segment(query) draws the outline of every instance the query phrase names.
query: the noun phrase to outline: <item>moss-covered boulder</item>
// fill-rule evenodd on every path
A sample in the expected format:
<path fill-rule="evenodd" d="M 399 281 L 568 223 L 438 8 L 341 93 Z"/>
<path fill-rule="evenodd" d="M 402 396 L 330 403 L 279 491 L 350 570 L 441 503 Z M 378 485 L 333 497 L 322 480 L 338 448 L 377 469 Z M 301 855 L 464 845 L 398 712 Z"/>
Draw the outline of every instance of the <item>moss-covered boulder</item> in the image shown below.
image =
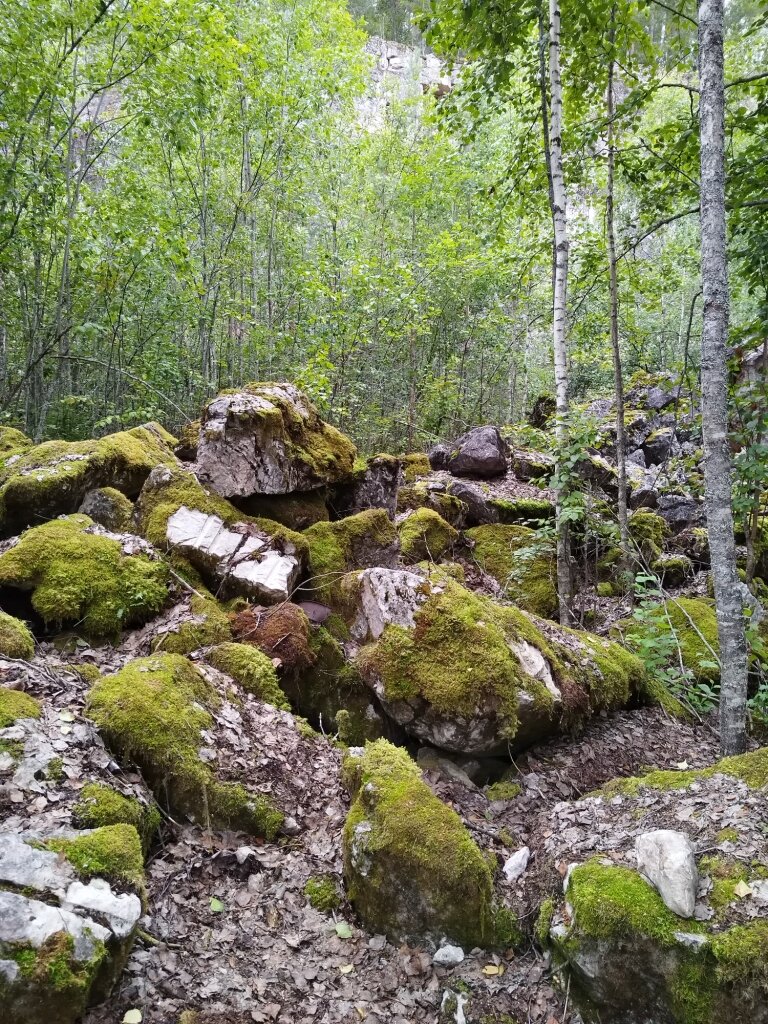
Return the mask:
<path fill-rule="evenodd" d="M 399 535 L 384 509 L 372 509 L 334 522 L 318 523 L 306 530 L 303 535 L 309 546 L 308 578 L 304 589 L 318 600 L 331 600 L 340 578 L 352 570 L 376 566 L 390 567 L 397 563 L 400 547 Z"/>
<path fill-rule="evenodd" d="M 522 497 L 513 499 L 499 498 L 490 499 L 490 503 L 498 512 L 499 522 L 505 525 L 525 525 L 538 524 L 546 520 L 555 519 L 555 507 L 553 502 L 547 498 L 529 497 Z"/>
<path fill-rule="evenodd" d="M 521 608 L 546 618 L 554 617 L 558 607 L 556 584 L 556 566 L 551 546 L 540 541 L 534 530 L 527 527 L 490 524 L 467 531 L 466 536 L 474 545 L 473 554 L 479 565 L 498 582 L 507 597 Z"/>
<path fill-rule="evenodd" d="M 152 543 L 191 564 L 209 586 L 225 597 L 242 596 L 265 602 L 286 601 L 303 573 L 308 547 L 302 536 L 275 522 L 246 516 L 226 500 L 206 490 L 193 473 L 167 467 L 158 467 L 147 480 L 137 502 L 136 513 L 140 530 Z"/>
<path fill-rule="evenodd" d="M 107 533 L 86 516 L 73 515 L 52 521 L 26 531 L 12 547 L 0 556 L 0 588 L 7 587 L 30 593 L 33 608 L 50 628 L 74 623 L 87 634 L 96 638 L 113 638 L 124 628 L 146 622 L 162 608 L 168 597 L 167 585 L 168 569 L 148 545 L 138 537 Z"/>
<path fill-rule="evenodd" d="M 428 475 L 431 471 L 432 467 L 429 454 L 424 453 L 410 453 L 403 454 L 398 457 L 403 467 L 404 479 L 406 484 L 414 483 L 421 476 Z"/>
<path fill-rule="evenodd" d="M 24 622 L 0 610 L 0 657 L 4 657 L 28 660 L 33 657 L 35 647 L 33 635 Z"/>
<path fill-rule="evenodd" d="M 73 822 L 79 829 L 99 829 L 105 826 L 122 825 L 132 826 L 136 831 L 141 841 L 142 848 L 146 852 L 161 823 L 160 813 L 154 803 L 142 801 L 133 796 L 126 796 L 111 786 L 100 783 L 87 783 L 82 789 L 73 808 Z"/>
<path fill-rule="evenodd" d="M 38 1024 L 43 1020 L 61 1024 L 71 1024 L 81 1017 L 88 1005 L 106 998 L 130 951 L 143 906 L 137 892 L 143 888 L 143 859 L 138 834 L 131 825 L 113 825 L 87 833 L 78 838 L 31 844 L 12 834 L 0 835 L 0 997 L 4 1020 L 12 1024 Z"/>
<path fill-rule="evenodd" d="M 640 661 L 617 645 L 585 633 L 569 632 L 468 591 L 438 567 L 433 571 L 391 571 L 376 569 L 348 577 L 342 584 L 354 609 L 350 616 L 352 637 L 364 644 L 355 661 L 364 680 L 372 687 L 385 712 L 411 736 L 439 748 L 474 756 L 489 756 L 524 747 L 598 710 L 622 707 L 641 691 L 646 676 Z"/>
<path fill-rule="evenodd" d="M 41 711 L 40 704 L 35 698 L 23 691 L 0 687 L 0 729 L 4 729 L 21 719 L 35 719 L 40 717 Z"/>
<path fill-rule="evenodd" d="M 662 585 L 666 587 L 678 587 L 682 585 L 694 575 L 695 570 L 692 561 L 686 555 L 666 553 L 660 556 L 651 565 L 652 570 L 659 578 Z"/>
<path fill-rule="evenodd" d="M 660 556 L 668 530 L 667 524 L 661 516 L 647 508 L 639 508 L 629 516 L 628 527 L 630 537 L 647 563 L 652 563 Z"/>
<path fill-rule="evenodd" d="M 9 535 L 43 520 L 77 511 L 89 490 L 106 486 L 116 489 L 130 498 L 136 497 L 149 474 L 159 464 L 176 464 L 173 450 L 174 438 L 156 423 L 134 429 L 110 435 L 97 440 L 76 442 L 50 441 L 29 449 L 16 457 L 7 458 L 0 467 L 0 532 Z"/>
<path fill-rule="evenodd" d="M 492 874 L 487 861 L 456 814 L 435 797 L 421 778 L 421 772 L 405 751 L 381 740 L 367 746 L 359 757 L 348 756 L 344 766 L 354 798 L 344 830 L 344 871 L 349 897 L 368 930 L 389 936 L 394 941 L 450 940 L 466 947 L 494 945 Z"/>
<path fill-rule="evenodd" d="M 430 484 L 426 481 L 418 481 L 414 484 L 400 488 L 397 497 L 397 511 L 402 513 L 425 508 L 435 511 L 449 524 L 456 529 L 460 529 L 464 526 L 468 510 L 468 504 L 447 491 L 445 484 L 441 483 Z"/>
<path fill-rule="evenodd" d="M 408 565 L 424 560 L 437 561 L 457 542 L 459 533 L 435 511 L 430 508 L 421 508 L 410 513 L 398 523 L 398 528 L 403 560 Z"/>
<path fill-rule="evenodd" d="M 106 529 L 113 532 L 129 531 L 132 524 L 134 505 L 122 492 L 112 487 L 100 487 L 87 492 L 78 510 L 82 514 L 87 515 Z"/>
<path fill-rule="evenodd" d="M 544 483 L 553 475 L 555 468 L 555 461 L 554 457 L 544 452 L 539 452 L 526 449 L 516 448 L 512 457 L 512 468 L 516 477 L 525 482 L 534 481 Z"/>
<path fill-rule="evenodd" d="M 203 824 L 236 829 L 271 837 L 281 828 L 283 816 L 266 796 L 248 790 L 242 783 L 221 780 L 217 769 L 218 753 L 212 731 L 215 727 L 214 714 L 221 704 L 221 696 L 196 666 L 180 655 L 159 654 L 149 658 L 137 659 L 116 674 L 99 680 L 88 695 L 88 711 L 108 745 L 120 758 L 137 764 L 163 804 L 176 816 L 187 816 Z"/>
<path fill-rule="evenodd" d="M 196 581 L 195 590 L 178 597 L 167 614 L 152 624 L 153 634 L 150 644 L 152 651 L 186 655 L 203 648 L 225 643 L 232 639 L 229 615 L 222 605 L 209 593 L 202 583 Z"/>
<path fill-rule="evenodd" d="M 660 604 L 650 615 L 650 628 L 673 641 L 676 648 L 671 657 L 675 665 L 682 661 L 683 667 L 691 673 L 694 679 L 712 683 L 718 682 L 720 676 L 718 631 L 714 603 L 706 599 L 679 597 Z M 633 618 L 615 623 L 614 634 L 624 638 L 630 647 L 638 645 L 648 634 L 648 627 Z"/>
<path fill-rule="evenodd" d="M 337 482 L 352 473 L 356 451 L 351 441 L 339 431 L 322 420 L 309 400 L 293 385 L 285 383 L 251 383 L 233 392 L 221 394 L 207 405 L 202 414 L 196 461 L 197 472 L 202 482 L 224 497 L 249 497 L 253 495 L 270 495 L 312 490 Z"/>

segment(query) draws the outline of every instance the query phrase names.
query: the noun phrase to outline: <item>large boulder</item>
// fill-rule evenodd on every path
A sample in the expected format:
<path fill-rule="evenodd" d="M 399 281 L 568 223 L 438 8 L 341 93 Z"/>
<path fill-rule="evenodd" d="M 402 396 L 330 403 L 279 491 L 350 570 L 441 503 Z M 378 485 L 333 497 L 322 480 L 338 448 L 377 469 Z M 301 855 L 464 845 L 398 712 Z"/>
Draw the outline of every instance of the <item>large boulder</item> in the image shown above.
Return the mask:
<path fill-rule="evenodd" d="M 364 680 L 374 691 L 384 711 L 412 737 L 439 748 L 471 756 L 491 756 L 527 746 L 593 711 L 624 706 L 644 685 L 644 672 L 639 661 L 620 647 L 585 633 L 567 632 L 468 591 L 438 567 L 429 572 L 371 569 L 344 580 L 352 638 L 362 646 L 355 662 Z"/>
<path fill-rule="evenodd" d="M 461 529 L 465 524 L 468 511 L 467 504 L 454 495 L 448 492 L 446 484 L 441 481 L 420 481 L 414 484 L 400 488 L 397 495 L 397 511 L 403 513 L 425 508 L 433 510 L 455 529 Z M 463 486 L 472 487 L 469 483 Z"/>
<path fill-rule="evenodd" d="M 702 527 L 705 523 L 705 515 L 703 503 L 695 497 L 685 494 L 663 494 L 659 496 L 657 505 L 659 514 L 663 517 L 673 534 L 678 533 L 693 527 Z"/>
<path fill-rule="evenodd" d="M 556 960 L 569 974 L 568 985 L 577 1009 L 588 1024 L 609 1020 L 618 1024 L 715 1024 L 720 1020 L 768 1022 L 768 885 L 763 864 L 765 841 L 761 826 L 768 809 L 768 752 L 765 748 L 697 770 L 655 771 L 644 777 L 614 780 L 600 793 L 570 804 L 558 804 L 542 823 L 544 847 L 540 855 L 554 878 L 565 873 L 565 894 L 548 904 L 541 937 L 547 936 Z M 656 828 L 659 821 L 678 822 L 688 833 Z"/>
<path fill-rule="evenodd" d="M 344 764 L 354 800 L 344 829 L 344 873 L 351 902 L 370 932 L 386 935 L 394 941 L 450 940 L 467 947 L 494 945 L 493 883 L 489 864 L 456 813 L 434 796 L 421 777 L 421 772 L 405 751 L 381 740 L 350 753 Z"/>
<path fill-rule="evenodd" d="M 8 535 L 43 520 L 76 512 L 91 489 L 103 487 L 115 488 L 131 499 L 135 497 L 153 468 L 160 464 L 177 464 L 172 448 L 176 440 L 157 424 L 151 424 L 106 436 L 97 440 L 76 442 L 52 441 L 9 455 L 0 464 L 0 534 Z"/>
<path fill-rule="evenodd" d="M 52 521 L 26 531 L 0 558 L 0 587 L 30 593 L 33 609 L 48 626 L 77 625 L 87 634 L 97 638 L 115 638 L 124 628 L 145 622 L 159 612 L 168 599 L 168 569 L 147 541 L 131 534 L 111 534 L 84 515 L 73 515 Z"/>
<path fill-rule="evenodd" d="M 309 491 L 338 482 L 352 473 L 356 451 L 352 442 L 339 431 L 322 420 L 309 400 L 293 385 L 285 383 L 247 384 L 236 392 L 222 394 L 209 403 L 203 411 L 197 450 L 196 471 L 202 483 L 226 498 L 243 498 L 256 495 Z"/>
<path fill-rule="evenodd" d="M 462 502 L 466 507 L 466 521 L 468 525 L 474 526 L 499 522 L 499 510 L 495 507 L 491 498 L 485 494 L 477 485 L 461 480 L 454 480 L 449 483 L 447 488 L 448 494 Z"/>
<path fill-rule="evenodd" d="M 533 451 L 525 449 L 515 449 L 512 459 L 512 468 L 516 477 L 522 481 L 527 482 L 533 481 L 545 482 L 553 475 L 556 465 L 554 457 L 546 453 Z"/>
<path fill-rule="evenodd" d="M 407 563 L 415 563 L 423 560 L 438 561 L 458 540 L 458 532 L 435 511 L 430 508 L 420 508 L 405 515 L 398 523 L 398 531 L 401 544 L 403 560 Z"/>
<path fill-rule="evenodd" d="M 507 471 L 508 446 L 495 426 L 474 427 L 455 441 L 445 467 L 455 476 L 472 476 L 484 478 L 490 478 L 504 475 Z"/>
<path fill-rule="evenodd" d="M 338 521 L 316 524 L 304 531 L 303 536 L 309 545 L 308 579 L 304 589 L 320 600 L 331 599 L 340 579 L 351 570 L 377 566 L 394 567 L 397 563 L 400 550 L 400 541 L 397 530 L 384 509 L 371 509 Z"/>
<path fill-rule="evenodd" d="M 36 836 L 34 844 L 14 835 L 0 833 L 0 995 L 3 1007 L 3 1020 L 11 1024 L 38 1024 L 43 1020 L 59 1024 L 70 1024 L 81 1017 L 87 1006 L 100 1001 L 107 996 L 130 951 L 142 911 L 141 900 L 133 889 L 141 885 L 143 860 L 139 835 L 132 825 L 113 825 L 71 838 L 52 840 L 49 849 L 41 848 L 41 837 Z"/>

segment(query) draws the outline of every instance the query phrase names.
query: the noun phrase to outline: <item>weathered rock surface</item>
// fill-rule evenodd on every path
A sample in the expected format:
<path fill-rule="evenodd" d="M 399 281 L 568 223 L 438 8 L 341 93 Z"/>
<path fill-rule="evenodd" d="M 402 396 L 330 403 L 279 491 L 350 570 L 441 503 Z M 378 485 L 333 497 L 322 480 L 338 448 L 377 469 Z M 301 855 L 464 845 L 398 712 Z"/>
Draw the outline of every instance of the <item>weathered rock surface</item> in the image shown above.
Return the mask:
<path fill-rule="evenodd" d="M 196 472 L 201 482 L 223 497 L 245 497 L 264 494 L 284 494 L 296 491 L 308 491 L 337 482 L 352 473 L 356 450 L 350 440 L 333 427 L 323 421 L 306 397 L 291 384 L 250 384 L 235 393 L 221 395 L 208 404 L 203 413 L 197 450 Z"/>
<path fill-rule="evenodd" d="M 479 487 L 466 481 L 454 480 L 448 486 L 448 493 L 465 504 L 467 508 L 466 515 L 466 524 L 472 526 L 477 526 L 499 522 L 499 513 Z"/>
<path fill-rule="evenodd" d="M 385 510 L 390 518 L 394 517 L 397 507 L 398 490 L 403 476 L 402 461 L 389 455 L 377 455 L 367 460 L 365 466 L 354 473 L 350 482 L 337 485 L 333 488 L 329 501 L 337 518 L 341 518 L 372 508 Z"/>
<path fill-rule="evenodd" d="M 182 506 L 167 521 L 166 537 L 169 548 L 178 550 L 201 572 L 210 584 L 220 589 L 225 596 L 241 595 L 262 602 L 271 603 L 288 600 L 298 581 L 302 568 L 300 559 L 295 551 L 287 550 L 292 545 L 284 545 L 282 551 L 273 546 L 269 537 L 251 524 L 241 523 L 228 528 L 220 517 Z"/>
<path fill-rule="evenodd" d="M 693 847 L 687 835 L 669 828 L 644 833 L 636 838 L 635 847 L 638 871 L 651 882 L 660 894 L 665 905 L 674 913 L 683 918 L 693 917 L 699 880 Z"/>
<path fill-rule="evenodd" d="M 116 892 L 108 881 L 96 877 L 84 884 L 70 863 L 59 852 L 37 849 L 16 835 L 0 834 L 0 992 L 8 1015 L 3 1018 L 14 1024 L 38 1024 L 42 1019 L 66 1024 L 79 1018 L 88 1004 L 106 997 L 129 952 L 142 911 L 140 898 L 132 892 Z"/>
<path fill-rule="evenodd" d="M 507 460 L 508 448 L 496 426 L 483 426 L 471 429 L 455 441 L 445 467 L 455 476 L 471 476 L 490 478 L 502 475 L 507 472 Z"/>

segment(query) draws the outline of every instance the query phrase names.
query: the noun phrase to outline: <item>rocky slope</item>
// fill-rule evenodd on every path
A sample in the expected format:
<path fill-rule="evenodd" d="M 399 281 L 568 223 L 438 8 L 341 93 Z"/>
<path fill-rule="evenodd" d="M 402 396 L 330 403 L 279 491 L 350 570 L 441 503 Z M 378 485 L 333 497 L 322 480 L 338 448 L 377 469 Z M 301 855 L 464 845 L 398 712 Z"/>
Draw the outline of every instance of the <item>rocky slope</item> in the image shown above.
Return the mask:
<path fill-rule="evenodd" d="M 615 481 L 609 405 L 580 462 L 595 515 L 575 564 L 583 617 L 598 633 L 556 625 L 549 456 L 535 427 L 504 436 L 494 427 L 479 428 L 425 455 L 358 457 L 350 441 L 327 424 L 292 385 L 267 383 L 217 397 L 178 442 L 156 424 L 89 442 L 33 444 L 11 428 L 0 429 L 0 803 L 0 988 L 12 1024 L 42 1021 L 183 1021 L 535 1021 L 698 1022 L 763 1018 L 768 943 L 765 751 L 717 765 L 714 738 L 632 653 L 629 584 L 617 569 L 611 502 Z M 632 532 L 638 562 L 675 597 L 677 634 L 692 674 L 712 674 L 712 613 L 706 597 L 707 549 L 695 479 L 684 460 L 696 458 L 696 424 L 679 389 L 646 385 L 633 394 Z"/>

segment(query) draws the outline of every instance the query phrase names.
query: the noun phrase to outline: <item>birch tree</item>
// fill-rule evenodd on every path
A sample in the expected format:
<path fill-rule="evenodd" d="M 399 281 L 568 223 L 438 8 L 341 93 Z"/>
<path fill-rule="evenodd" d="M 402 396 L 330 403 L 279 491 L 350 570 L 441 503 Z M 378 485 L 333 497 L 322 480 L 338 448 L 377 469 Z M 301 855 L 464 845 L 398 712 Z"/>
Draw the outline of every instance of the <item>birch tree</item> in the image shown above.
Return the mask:
<path fill-rule="evenodd" d="M 725 756 L 742 752 L 746 745 L 747 655 L 740 582 L 737 573 L 732 507 L 732 468 L 728 432 L 726 349 L 729 313 L 726 237 L 724 136 L 724 0 L 702 0 L 699 4 L 700 142 L 701 155 L 700 200 L 702 288 L 704 297 L 701 372 L 706 510 L 719 635 L 721 670 L 720 722 L 721 749 Z"/>

